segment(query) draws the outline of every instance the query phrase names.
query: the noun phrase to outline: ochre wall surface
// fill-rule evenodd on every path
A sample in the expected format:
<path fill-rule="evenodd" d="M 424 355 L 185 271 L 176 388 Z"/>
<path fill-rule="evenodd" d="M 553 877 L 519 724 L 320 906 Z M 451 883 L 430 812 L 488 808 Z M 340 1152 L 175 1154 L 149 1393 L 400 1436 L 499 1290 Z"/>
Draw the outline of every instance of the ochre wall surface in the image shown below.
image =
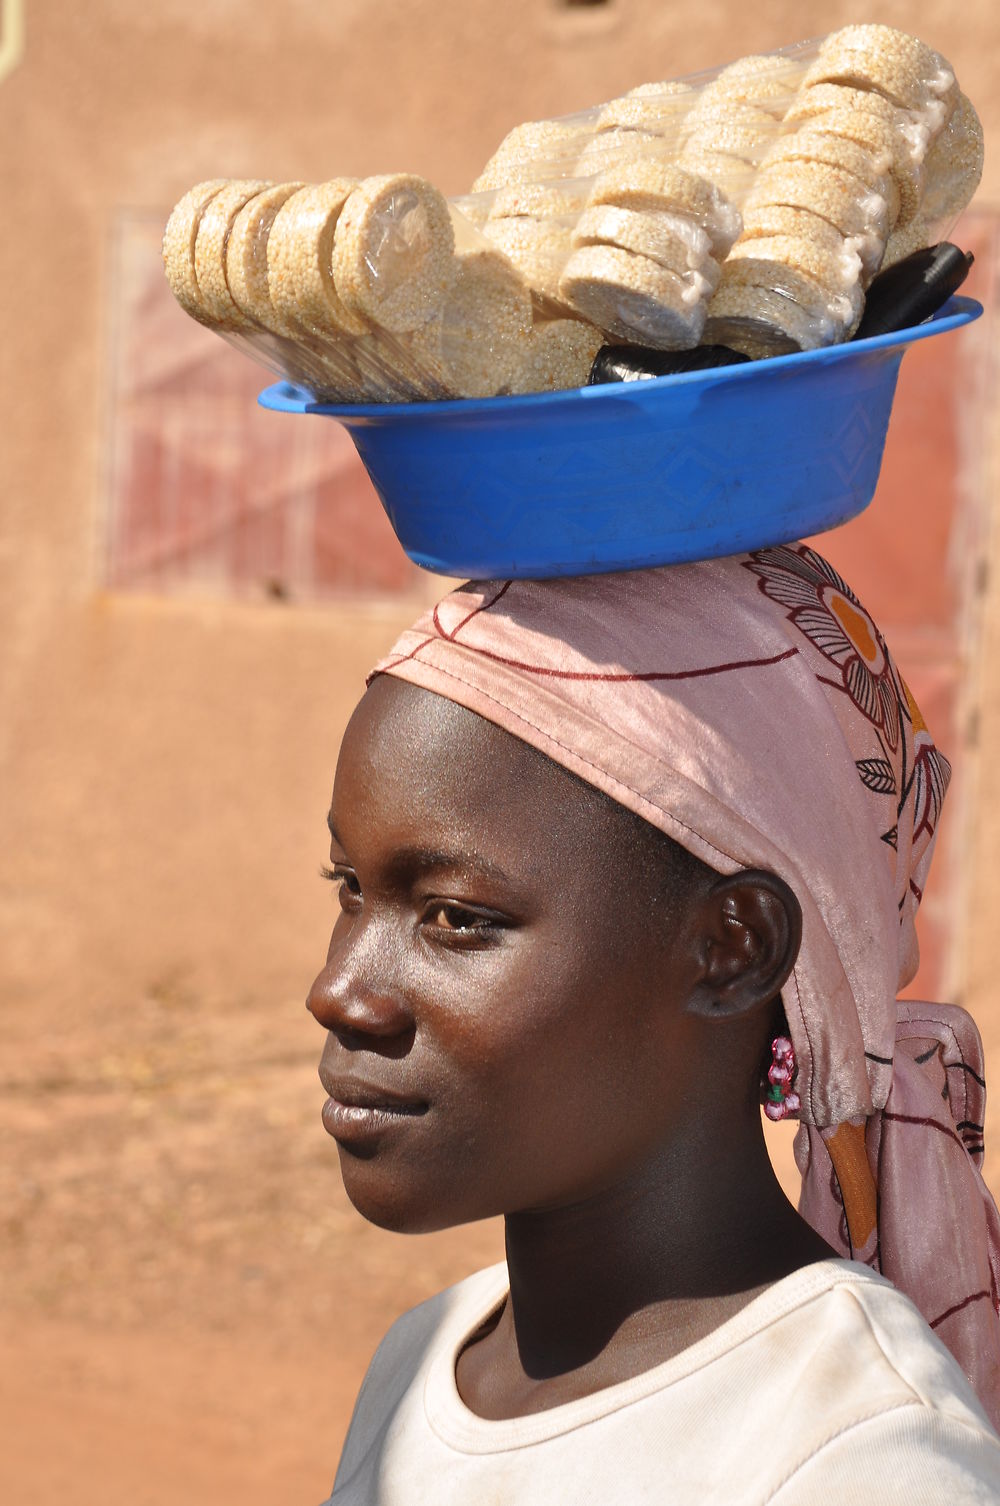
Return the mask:
<path fill-rule="evenodd" d="M 0 1465 L 4 1500 L 201 1504 L 319 1500 L 327 1490 L 365 1356 L 394 1313 L 499 1250 L 495 1227 L 407 1242 L 361 1227 L 340 1194 L 332 1149 L 318 1126 L 317 1033 L 300 1004 L 325 947 L 330 901 L 316 877 L 336 746 L 366 669 L 435 586 L 407 569 L 316 603 L 231 592 L 222 582 L 168 594 L 109 586 L 108 549 L 120 299 L 115 270 L 122 224 L 164 215 L 189 184 L 218 175 L 310 180 L 409 168 L 461 192 L 513 122 L 583 107 L 649 78 L 681 75 L 865 18 L 906 26 L 945 52 L 983 116 L 988 141 L 1000 139 L 1000 98 L 993 84 L 1000 18 L 993 4 L 687 5 L 635 0 L 576 7 L 550 0 L 250 2 L 5 0 L 0 45 L 23 13 L 25 54 L 0 83 L 0 182 L 4 203 L 0 570 L 0 1022 L 4 1037 L 0 1257 L 8 1362 L 0 1388 L 10 1438 Z M 992 748 L 1000 715 L 1000 573 L 967 568 L 992 558 L 992 328 L 982 327 L 973 357 L 950 358 L 973 392 L 971 437 L 952 389 L 932 404 L 950 464 L 909 466 L 902 439 L 895 458 L 898 527 L 872 513 L 861 534 L 828 545 L 837 563 L 862 562 L 866 603 L 903 632 L 961 752 L 963 790 L 944 862 L 933 974 L 973 1002 L 1000 1060 L 1000 1012 L 992 992 L 997 791 Z M 980 297 L 993 282 L 992 210 L 1000 209 L 1000 156 L 990 157 L 979 199 Z"/>

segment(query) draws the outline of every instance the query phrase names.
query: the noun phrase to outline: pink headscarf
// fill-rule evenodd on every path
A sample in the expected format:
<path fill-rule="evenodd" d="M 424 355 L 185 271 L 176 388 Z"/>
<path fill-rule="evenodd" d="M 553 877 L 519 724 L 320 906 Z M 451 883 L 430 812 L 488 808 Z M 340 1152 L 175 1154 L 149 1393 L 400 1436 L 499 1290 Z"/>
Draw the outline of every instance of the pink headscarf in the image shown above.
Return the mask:
<path fill-rule="evenodd" d="M 803 1179 L 801 1212 L 834 1248 L 879 1270 L 910 1296 L 969 1376 L 994 1424 L 1000 1424 L 1000 1217 L 980 1173 L 985 1094 L 981 1043 L 972 1019 L 958 1007 L 896 1002 L 918 965 L 914 924 L 950 772 L 870 616 L 834 569 L 807 545 L 791 545 L 682 566 L 552 581 L 474 583 L 450 594 L 401 638 L 373 673 L 390 673 L 465 706 L 523 740 L 651 822 L 720 873 L 761 866 L 783 877 L 803 908 L 803 945 L 783 998 L 797 1058 L 801 1119 L 795 1154 Z"/>

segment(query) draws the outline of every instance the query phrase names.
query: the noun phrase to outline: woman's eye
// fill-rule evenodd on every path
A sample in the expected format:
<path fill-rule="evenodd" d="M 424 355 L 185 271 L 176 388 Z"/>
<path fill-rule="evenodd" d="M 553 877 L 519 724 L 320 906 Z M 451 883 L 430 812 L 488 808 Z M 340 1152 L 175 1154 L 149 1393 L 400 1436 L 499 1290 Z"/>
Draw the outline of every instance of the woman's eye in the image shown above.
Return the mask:
<path fill-rule="evenodd" d="M 436 903 L 424 914 L 427 923 L 441 930 L 458 933 L 486 935 L 498 928 L 497 923 L 494 919 L 481 913 L 456 904 L 446 903 Z"/>
<path fill-rule="evenodd" d="M 361 888 L 355 871 L 344 865 L 336 864 L 332 867 L 323 866 L 320 871 L 323 878 L 336 885 L 341 906 L 345 910 L 355 908 L 356 904 L 361 898 Z"/>

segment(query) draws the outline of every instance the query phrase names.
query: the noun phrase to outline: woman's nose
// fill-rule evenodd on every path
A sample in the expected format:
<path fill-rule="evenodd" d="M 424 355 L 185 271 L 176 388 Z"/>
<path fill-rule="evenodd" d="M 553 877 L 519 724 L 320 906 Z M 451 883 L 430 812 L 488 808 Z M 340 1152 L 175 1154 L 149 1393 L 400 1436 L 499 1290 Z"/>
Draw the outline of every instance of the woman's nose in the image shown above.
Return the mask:
<path fill-rule="evenodd" d="M 415 1028 L 413 1015 L 404 998 L 394 989 L 369 979 L 339 959 L 331 959 L 313 982 L 305 1005 L 323 1027 L 337 1035 L 346 1046 L 364 1039 L 375 1039 L 384 1044 L 390 1041 L 409 1041 Z"/>

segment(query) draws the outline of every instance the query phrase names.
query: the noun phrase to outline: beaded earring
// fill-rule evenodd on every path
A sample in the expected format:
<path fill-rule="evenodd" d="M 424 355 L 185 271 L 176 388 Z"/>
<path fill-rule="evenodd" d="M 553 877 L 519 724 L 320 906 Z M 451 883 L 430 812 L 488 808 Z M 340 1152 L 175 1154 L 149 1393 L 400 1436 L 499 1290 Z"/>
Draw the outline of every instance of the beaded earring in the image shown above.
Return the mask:
<path fill-rule="evenodd" d="M 767 1072 L 767 1083 L 764 1089 L 764 1113 L 770 1121 L 777 1122 L 797 1114 L 801 1107 L 799 1095 L 793 1091 L 792 1085 L 796 1074 L 796 1063 L 793 1045 L 789 1037 L 778 1035 L 771 1042 L 771 1063 Z"/>

